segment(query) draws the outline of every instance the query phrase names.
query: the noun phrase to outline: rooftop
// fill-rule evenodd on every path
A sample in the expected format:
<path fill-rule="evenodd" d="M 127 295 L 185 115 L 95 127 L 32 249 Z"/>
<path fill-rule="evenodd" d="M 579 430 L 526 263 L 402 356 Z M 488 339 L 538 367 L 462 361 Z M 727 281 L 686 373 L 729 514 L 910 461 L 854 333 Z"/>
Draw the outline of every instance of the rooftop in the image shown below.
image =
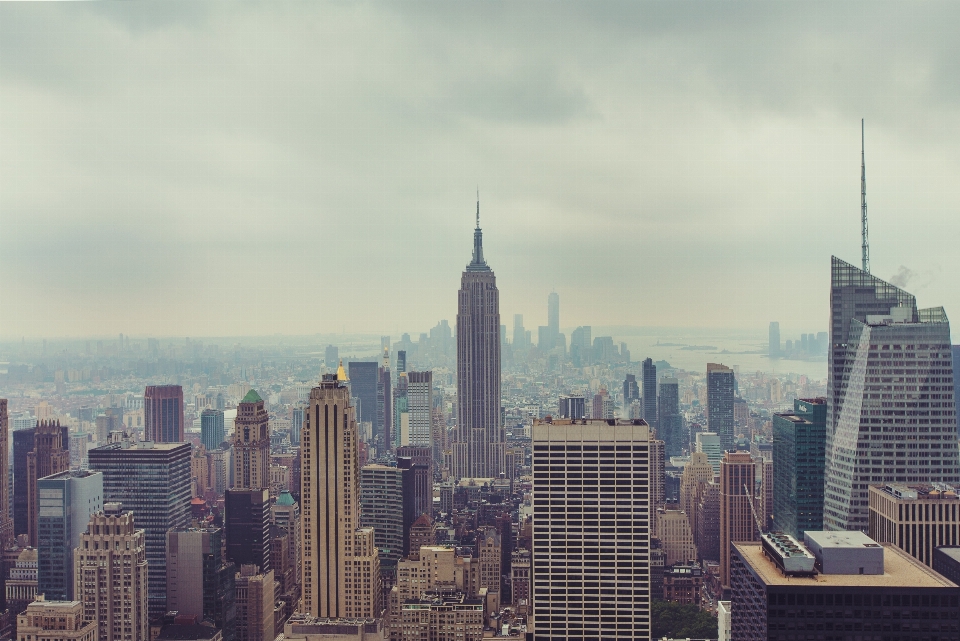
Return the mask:
<path fill-rule="evenodd" d="M 875 575 L 819 574 L 813 577 L 804 577 L 784 576 L 776 566 L 765 556 L 759 543 L 733 543 L 738 553 L 764 583 L 769 586 L 868 587 L 880 587 L 891 588 L 904 587 L 927 588 L 956 588 L 956 585 L 931 569 L 923 565 L 898 548 L 889 544 L 882 544 L 884 555 L 884 573 Z"/>
<path fill-rule="evenodd" d="M 263 400 L 255 390 L 251 388 L 243 398 L 241 401 L 243 403 L 255 403 L 260 402 Z"/>
<path fill-rule="evenodd" d="M 880 544 L 862 532 L 856 531 L 806 531 L 804 536 L 815 543 L 821 548 L 833 549 L 842 548 L 860 549 L 864 547 L 876 547 Z"/>
<path fill-rule="evenodd" d="M 912 485 L 892 484 L 871 486 L 870 490 L 901 500 L 958 500 L 957 488 L 951 485 L 943 483 L 934 483 L 932 484 L 916 484 Z"/>
<path fill-rule="evenodd" d="M 196 641 L 212 639 L 220 634 L 220 629 L 209 625 L 191 624 L 167 624 L 162 627 L 158 637 L 158 641 L 168 640 L 183 641 Z"/>

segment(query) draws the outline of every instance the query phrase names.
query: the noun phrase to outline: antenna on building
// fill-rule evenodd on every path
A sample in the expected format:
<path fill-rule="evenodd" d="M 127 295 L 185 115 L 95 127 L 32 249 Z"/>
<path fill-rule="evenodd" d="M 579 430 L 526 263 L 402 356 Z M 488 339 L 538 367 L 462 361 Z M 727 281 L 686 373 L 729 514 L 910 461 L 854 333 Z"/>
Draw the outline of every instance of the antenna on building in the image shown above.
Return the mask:
<path fill-rule="evenodd" d="M 866 195 L 865 166 L 864 139 L 864 121 L 862 118 L 861 123 L 862 145 L 861 154 L 862 158 L 861 173 L 861 216 L 862 238 L 862 270 L 867 273 L 870 274 L 869 257 L 868 222 Z"/>
<path fill-rule="evenodd" d="M 477 187 L 477 201 L 476 222 L 476 226 L 479 230 L 479 187 Z"/>

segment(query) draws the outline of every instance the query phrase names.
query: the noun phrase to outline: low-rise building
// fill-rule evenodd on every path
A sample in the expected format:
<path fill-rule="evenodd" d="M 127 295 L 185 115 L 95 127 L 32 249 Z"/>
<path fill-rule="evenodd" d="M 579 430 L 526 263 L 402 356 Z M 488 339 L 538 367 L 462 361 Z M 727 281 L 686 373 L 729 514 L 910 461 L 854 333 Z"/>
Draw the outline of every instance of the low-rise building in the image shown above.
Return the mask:
<path fill-rule="evenodd" d="M 83 604 L 79 601 L 47 601 L 41 593 L 35 601 L 28 605 L 26 610 L 18 616 L 17 629 L 18 641 L 97 641 L 97 622 L 84 621 L 83 612 Z"/>
<path fill-rule="evenodd" d="M 703 585 L 703 572 L 701 567 L 695 563 L 686 564 L 680 563 L 665 567 L 663 573 L 663 599 L 685 605 L 695 605 L 699 607 L 701 603 L 701 592 Z"/>
<path fill-rule="evenodd" d="M 955 487 L 937 482 L 931 485 L 878 485 L 869 487 L 869 512 L 868 529 L 870 537 L 881 543 L 892 543 L 926 565 L 932 567 L 935 547 L 960 545 L 958 529 L 960 523 L 960 498 Z"/>

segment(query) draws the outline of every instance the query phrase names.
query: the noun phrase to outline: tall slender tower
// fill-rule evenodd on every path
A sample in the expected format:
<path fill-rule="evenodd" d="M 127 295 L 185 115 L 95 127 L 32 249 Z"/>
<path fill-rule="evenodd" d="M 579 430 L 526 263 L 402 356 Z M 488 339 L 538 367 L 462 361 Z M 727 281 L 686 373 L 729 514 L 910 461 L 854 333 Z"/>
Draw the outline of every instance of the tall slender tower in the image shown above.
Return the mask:
<path fill-rule="evenodd" d="M 501 395 L 501 369 L 499 295 L 493 270 L 487 265 L 483 257 L 482 232 L 479 223 L 479 203 L 478 199 L 473 256 L 462 275 L 461 288 L 458 295 L 457 344 L 458 441 L 454 449 L 454 474 L 459 477 L 497 478 L 504 468 L 503 461 L 505 437 L 500 417 Z"/>
<path fill-rule="evenodd" d="M 184 412 L 183 389 L 178 385 L 146 386 L 144 396 L 144 411 L 145 439 L 159 443 L 184 441 Z"/>
<path fill-rule="evenodd" d="M 269 470 L 270 464 L 270 441 L 269 418 L 262 398 L 252 388 L 239 403 L 234 432 L 234 487 L 246 489 L 260 489 L 269 488 L 270 482 Z"/>
<path fill-rule="evenodd" d="M 861 215 L 862 237 L 862 270 L 868 274 L 870 273 L 868 227 L 866 192 L 865 169 L 864 132 L 864 121 L 863 118 L 861 122 L 862 130 L 862 145 L 861 154 L 862 158 L 861 173 Z"/>
<path fill-rule="evenodd" d="M 9 485 L 9 443 L 7 399 L 0 399 L 0 546 L 5 547 L 14 537 L 13 522 L 10 516 L 10 499 L 11 493 Z M 2 604 L 2 597 L 0 597 L 0 604 Z"/>
<path fill-rule="evenodd" d="M 382 612 L 379 559 L 372 528 L 361 528 L 359 519 L 360 493 L 357 444 L 358 436 L 354 409 L 350 404 L 350 393 L 346 385 L 347 378 L 341 364 L 336 375 L 324 374 L 319 386 L 311 389 L 309 410 L 301 435 L 302 477 L 302 503 L 301 532 L 303 587 L 302 612 L 315 617 L 346 618 L 378 618 Z"/>
<path fill-rule="evenodd" d="M 69 470 L 69 452 L 64 441 L 64 431 L 58 421 L 41 421 L 36 424 L 34 440 L 34 449 L 27 454 L 27 494 L 28 528 L 29 542 L 32 547 L 38 547 L 38 525 L 39 503 L 37 488 L 37 481 L 43 477 Z"/>

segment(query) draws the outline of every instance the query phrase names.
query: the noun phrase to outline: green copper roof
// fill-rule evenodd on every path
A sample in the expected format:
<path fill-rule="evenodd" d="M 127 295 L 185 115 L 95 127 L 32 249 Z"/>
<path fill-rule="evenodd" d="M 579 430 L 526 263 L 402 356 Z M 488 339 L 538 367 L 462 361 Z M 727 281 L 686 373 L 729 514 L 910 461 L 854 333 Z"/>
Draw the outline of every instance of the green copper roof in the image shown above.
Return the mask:
<path fill-rule="evenodd" d="M 254 389 L 250 389 L 250 390 L 244 397 L 241 402 L 246 403 L 254 403 L 259 402 L 263 400 L 259 395 Z"/>
<path fill-rule="evenodd" d="M 293 506 L 295 502 L 291 494 L 288 490 L 283 490 L 279 495 L 276 501 L 276 505 L 285 506 Z"/>

